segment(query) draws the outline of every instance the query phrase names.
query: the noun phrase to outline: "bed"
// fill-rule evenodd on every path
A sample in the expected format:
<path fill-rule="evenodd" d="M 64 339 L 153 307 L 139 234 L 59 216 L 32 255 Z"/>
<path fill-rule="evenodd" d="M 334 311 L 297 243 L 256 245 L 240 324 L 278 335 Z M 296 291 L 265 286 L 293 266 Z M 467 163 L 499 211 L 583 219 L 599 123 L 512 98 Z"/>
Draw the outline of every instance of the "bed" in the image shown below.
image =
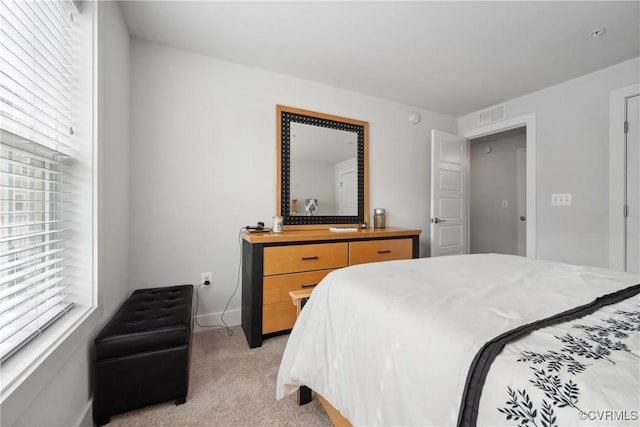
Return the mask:
<path fill-rule="evenodd" d="M 639 425 L 640 397 L 640 277 L 626 273 L 507 255 L 483 254 L 384 262 L 354 266 L 334 271 L 318 284 L 292 330 L 279 369 L 276 392 L 278 400 L 296 391 L 301 384 L 312 388 L 354 425 L 411 425 L 434 426 L 475 425 L 551 426 L 558 425 Z"/>

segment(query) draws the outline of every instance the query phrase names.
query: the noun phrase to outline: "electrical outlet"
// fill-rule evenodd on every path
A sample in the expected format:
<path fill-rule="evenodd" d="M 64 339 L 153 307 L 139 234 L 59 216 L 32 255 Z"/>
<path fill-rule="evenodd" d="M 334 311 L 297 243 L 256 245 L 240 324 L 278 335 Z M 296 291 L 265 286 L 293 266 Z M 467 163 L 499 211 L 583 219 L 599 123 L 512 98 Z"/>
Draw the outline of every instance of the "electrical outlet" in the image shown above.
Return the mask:
<path fill-rule="evenodd" d="M 204 272 L 202 273 L 201 274 L 201 283 L 204 284 L 208 281 L 210 285 L 212 281 L 212 272 Z"/>

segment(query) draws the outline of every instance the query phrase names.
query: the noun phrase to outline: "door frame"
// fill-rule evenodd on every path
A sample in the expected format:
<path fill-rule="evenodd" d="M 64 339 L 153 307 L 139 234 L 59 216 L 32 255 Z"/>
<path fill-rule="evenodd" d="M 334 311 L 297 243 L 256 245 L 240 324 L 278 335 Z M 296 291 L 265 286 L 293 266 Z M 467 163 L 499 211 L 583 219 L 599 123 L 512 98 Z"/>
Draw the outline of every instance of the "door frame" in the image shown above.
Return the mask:
<path fill-rule="evenodd" d="M 526 256 L 530 258 L 536 258 L 537 247 L 536 240 L 536 158 L 536 113 L 531 113 L 516 117 L 503 120 L 484 126 L 462 132 L 458 134 L 468 140 L 525 126 L 526 128 L 526 145 L 527 149 L 526 168 L 526 202 L 527 206 L 526 211 Z M 467 204 L 467 220 L 470 218 L 469 204 Z M 469 240 L 469 227 L 467 227 L 467 243 Z M 469 188 L 469 181 L 466 186 Z"/>
<path fill-rule="evenodd" d="M 609 148 L 609 268 L 624 271 L 625 241 L 625 233 L 623 212 L 624 200 L 625 164 L 624 141 L 625 136 L 624 129 L 626 98 L 640 94 L 640 84 L 636 83 L 610 92 Z"/>
<path fill-rule="evenodd" d="M 516 234 L 516 254 L 526 256 L 526 237 L 527 233 L 526 229 L 526 222 L 523 224 L 520 218 L 521 214 L 522 216 L 521 205 L 524 201 L 525 207 L 524 213 L 525 219 L 527 214 L 526 209 L 526 164 L 527 148 L 526 147 L 516 148 L 516 210 L 516 214 L 518 217 L 517 225 L 518 224 Z M 524 233 L 524 237 L 521 235 L 523 230 L 521 226 L 525 224 Z M 522 168 L 524 167 L 525 174 L 522 174 Z M 522 244 L 521 239 L 524 239 L 524 248 Z M 522 159 L 523 155 L 525 161 L 523 165 Z M 524 192 L 524 200 L 522 192 Z"/>

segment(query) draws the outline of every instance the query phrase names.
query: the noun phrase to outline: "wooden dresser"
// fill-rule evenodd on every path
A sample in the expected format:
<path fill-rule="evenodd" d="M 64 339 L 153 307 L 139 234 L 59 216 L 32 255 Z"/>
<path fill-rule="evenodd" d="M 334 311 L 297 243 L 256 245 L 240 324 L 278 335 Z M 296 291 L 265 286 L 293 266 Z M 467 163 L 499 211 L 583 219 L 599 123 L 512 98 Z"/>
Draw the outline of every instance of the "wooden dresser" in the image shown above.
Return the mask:
<path fill-rule="evenodd" d="M 261 347 L 263 337 L 288 331 L 292 328 L 296 318 L 296 307 L 292 304 L 289 291 L 314 287 L 323 277 L 333 270 L 351 265 L 382 261 L 415 258 L 419 257 L 419 236 L 422 230 L 395 228 L 361 230 L 354 232 L 331 232 L 327 230 L 312 230 L 286 231 L 282 233 L 258 233 L 242 232 L 242 326 L 250 347 Z"/>

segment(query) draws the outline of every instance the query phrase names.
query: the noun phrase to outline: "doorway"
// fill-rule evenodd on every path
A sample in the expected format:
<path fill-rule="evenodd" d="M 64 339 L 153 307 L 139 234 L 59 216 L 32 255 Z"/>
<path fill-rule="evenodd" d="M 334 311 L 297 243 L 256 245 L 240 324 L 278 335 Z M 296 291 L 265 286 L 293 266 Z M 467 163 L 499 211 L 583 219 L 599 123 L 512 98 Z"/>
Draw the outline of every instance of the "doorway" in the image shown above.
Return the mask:
<path fill-rule="evenodd" d="M 638 173 L 640 165 L 640 84 L 636 84 L 611 91 L 610 96 L 610 122 L 609 129 L 610 133 L 609 168 L 609 268 L 636 273 L 640 273 L 640 177 Z"/>
<path fill-rule="evenodd" d="M 526 127 L 519 127 L 470 140 L 469 184 L 469 212 L 469 253 L 499 253 L 526 256 Z"/>
<path fill-rule="evenodd" d="M 468 199 L 469 178 L 468 169 L 468 140 L 512 129 L 525 127 L 526 131 L 527 154 L 526 159 L 526 226 L 526 257 L 536 258 L 537 248 L 536 226 L 537 222 L 536 211 L 536 113 L 530 113 L 525 115 L 503 120 L 463 132 L 459 135 L 454 135 L 434 129 L 431 132 L 431 197 L 430 242 L 431 256 L 436 256 L 459 253 L 468 253 L 469 230 L 468 221 L 470 213 Z M 442 173 L 450 166 L 456 166 L 451 172 L 458 172 L 459 178 L 453 179 L 452 173 L 448 180 L 451 188 L 443 195 L 439 190 L 442 185 Z M 451 227 L 448 219 L 455 219 L 460 230 L 455 236 L 459 241 L 443 233 Z M 446 205 L 446 198 L 460 200 L 459 209 L 443 209 L 452 207 L 453 203 Z M 449 243 L 457 243 L 446 246 L 444 237 L 448 237 Z M 446 211 L 452 214 L 450 218 L 442 214 Z M 457 190 L 452 191 L 454 183 Z M 444 158 L 440 154 L 446 154 Z"/>
<path fill-rule="evenodd" d="M 640 95 L 636 95 L 626 98 L 625 108 L 626 112 L 625 151 L 625 207 L 624 211 L 625 221 L 625 271 L 640 274 L 640 175 L 639 171 L 640 167 Z"/>
<path fill-rule="evenodd" d="M 358 198 L 357 178 L 357 174 L 355 169 L 349 169 L 347 170 L 341 170 L 337 171 L 338 177 L 338 211 L 340 215 L 357 215 L 358 206 L 357 203 Z"/>
<path fill-rule="evenodd" d="M 481 127 L 462 132 L 461 136 L 470 139 L 491 135 L 517 128 L 522 128 L 526 129 L 526 144 L 527 148 L 526 163 L 526 216 L 525 226 L 526 230 L 526 257 L 535 258 L 537 253 L 537 240 L 536 229 L 537 225 L 536 204 L 537 187 L 536 184 L 536 156 L 537 138 L 536 113 L 530 113 L 525 115 L 502 120 Z"/>

